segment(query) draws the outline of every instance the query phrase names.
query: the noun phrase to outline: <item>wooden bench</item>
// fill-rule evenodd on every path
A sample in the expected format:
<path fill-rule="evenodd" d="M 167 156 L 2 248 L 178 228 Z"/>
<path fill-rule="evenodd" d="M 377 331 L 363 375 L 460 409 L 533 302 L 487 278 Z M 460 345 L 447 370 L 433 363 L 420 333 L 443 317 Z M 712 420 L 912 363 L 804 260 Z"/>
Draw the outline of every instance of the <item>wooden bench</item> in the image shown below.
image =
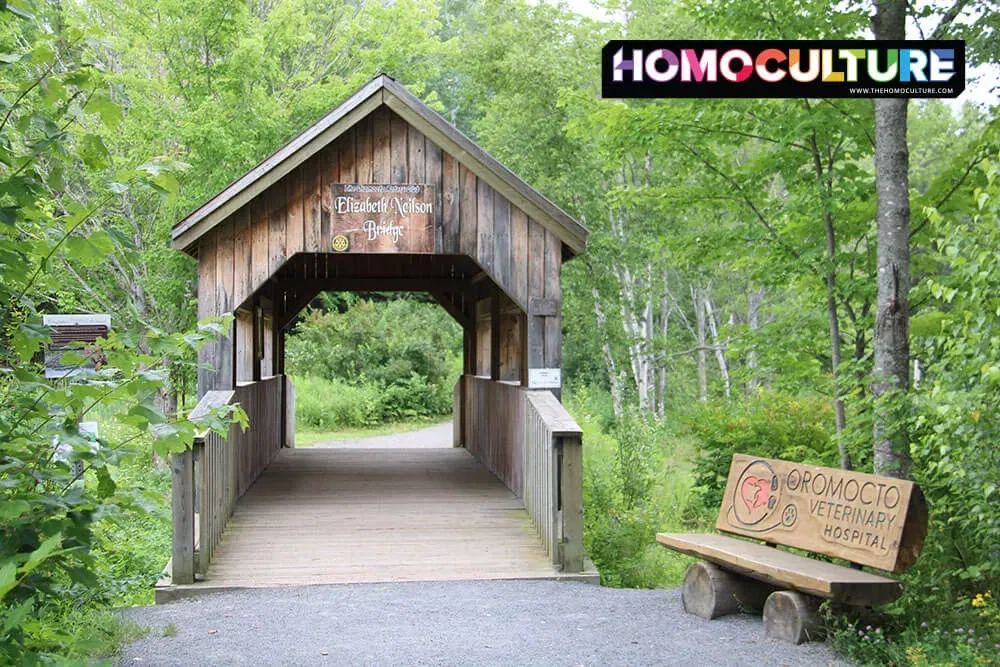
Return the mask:
<path fill-rule="evenodd" d="M 874 606 L 892 602 L 902 594 L 902 583 L 892 578 L 860 569 L 864 565 L 898 575 L 910 567 L 920 554 L 927 529 L 927 509 L 921 490 L 912 482 L 866 474 L 736 454 L 733 458 L 716 528 L 720 531 L 761 541 L 712 534 L 657 534 L 657 541 L 665 547 L 703 559 L 688 568 L 681 593 L 685 610 L 708 620 L 745 609 L 762 609 L 767 636 L 797 643 L 822 637 L 823 632 L 817 609 L 824 598 L 851 605 Z M 777 549 L 777 544 L 845 560 L 847 567 Z"/>

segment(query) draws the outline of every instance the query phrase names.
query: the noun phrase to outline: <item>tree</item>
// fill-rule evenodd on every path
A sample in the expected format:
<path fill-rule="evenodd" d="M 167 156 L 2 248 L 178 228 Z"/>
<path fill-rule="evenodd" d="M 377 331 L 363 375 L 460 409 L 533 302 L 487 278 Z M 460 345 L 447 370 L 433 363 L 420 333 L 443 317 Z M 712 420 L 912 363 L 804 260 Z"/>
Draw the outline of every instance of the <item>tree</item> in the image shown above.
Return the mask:
<path fill-rule="evenodd" d="M 910 338 L 909 334 L 911 270 L 910 263 L 911 213 L 909 180 L 910 172 L 907 126 L 908 98 L 879 98 L 874 100 L 875 136 L 875 173 L 878 241 L 877 260 L 877 291 L 872 392 L 876 398 L 874 422 L 874 467 L 877 474 L 908 478 L 911 471 L 910 441 L 907 429 L 908 419 L 907 394 L 910 388 Z M 906 0 L 876 0 L 872 28 L 877 40 L 905 40 L 910 5 Z M 971 3 L 967 0 L 956 0 L 943 14 L 929 38 L 937 39 L 945 37 L 953 23 Z"/>
<path fill-rule="evenodd" d="M 121 114 L 94 56 L 103 46 L 100 34 L 83 25 L 65 21 L 59 4 L 45 3 L 35 7 L 0 5 L 0 88 L 10 92 L 0 104 L 0 351 L 0 663 L 31 664 L 51 661 L 44 642 L 60 641 L 58 632 L 39 643 L 26 629 L 28 620 L 53 601 L 95 585 L 94 524 L 106 517 L 143 512 L 143 497 L 117 488 L 112 468 L 138 439 L 155 440 L 154 449 L 161 455 L 190 448 L 196 427 L 229 428 L 224 414 L 216 412 L 204 424 L 168 419 L 152 400 L 166 379 L 159 367 L 163 358 L 178 358 L 220 331 L 219 323 L 206 323 L 200 330 L 167 334 L 146 329 L 146 354 L 138 352 L 133 334 L 113 332 L 99 343 L 103 353 L 96 359 L 80 348 L 64 354 L 62 364 L 82 371 L 93 360 L 91 371 L 50 380 L 36 354 L 52 338 L 41 316 L 58 308 L 63 275 L 58 258 L 74 269 L 92 267 L 110 258 L 130 262 L 125 246 L 116 246 L 95 223 L 116 198 L 128 192 L 155 192 L 163 188 L 162 169 L 153 161 L 138 169 L 104 172 L 106 150 L 98 127 L 116 123 Z M 103 412 L 121 428 L 92 442 L 80 431 L 80 421 Z M 91 178 L 71 177 L 84 172 Z"/>

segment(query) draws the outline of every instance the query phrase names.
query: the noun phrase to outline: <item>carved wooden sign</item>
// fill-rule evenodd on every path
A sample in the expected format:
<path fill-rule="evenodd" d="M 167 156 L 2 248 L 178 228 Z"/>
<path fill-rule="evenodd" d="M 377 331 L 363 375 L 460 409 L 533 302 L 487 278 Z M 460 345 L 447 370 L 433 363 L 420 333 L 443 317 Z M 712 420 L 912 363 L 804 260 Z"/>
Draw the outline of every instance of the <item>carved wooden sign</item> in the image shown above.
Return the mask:
<path fill-rule="evenodd" d="M 434 253 L 434 192 L 432 186 L 412 184 L 333 184 L 331 219 L 332 250 L 336 252 L 365 253 Z"/>
<path fill-rule="evenodd" d="M 927 513 L 922 494 L 913 482 L 867 474 L 736 454 L 733 459 L 717 526 L 719 530 L 824 554 L 893 572 L 901 572 L 915 561 L 921 550 L 926 530 L 926 521 L 912 520 L 907 531 L 907 518 Z"/>

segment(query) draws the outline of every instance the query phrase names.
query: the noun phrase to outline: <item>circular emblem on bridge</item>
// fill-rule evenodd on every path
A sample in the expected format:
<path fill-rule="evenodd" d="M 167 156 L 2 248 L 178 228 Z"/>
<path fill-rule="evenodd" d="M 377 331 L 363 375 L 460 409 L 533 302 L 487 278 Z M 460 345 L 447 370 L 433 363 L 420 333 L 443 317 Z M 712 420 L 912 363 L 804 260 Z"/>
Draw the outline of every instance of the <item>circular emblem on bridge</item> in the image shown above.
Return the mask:
<path fill-rule="evenodd" d="M 349 240 L 346 235 L 336 235 L 332 240 L 332 249 L 337 252 L 343 252 L 348 250 L 350 245 Z"/>
<path fill-rule="evenodd" d="M 774 513 L 780 502 L 780 492 L 778 476 L 769 464 L 760 460 L 754 460 L 744 469 L 737 482 L 732 505 L 736 519 L 745 526 L 757 526 Z M 791 518 L 791 524 L 795 519 L 794 514 Z M 789 520 L 786 515 L 783 520 Z"/>

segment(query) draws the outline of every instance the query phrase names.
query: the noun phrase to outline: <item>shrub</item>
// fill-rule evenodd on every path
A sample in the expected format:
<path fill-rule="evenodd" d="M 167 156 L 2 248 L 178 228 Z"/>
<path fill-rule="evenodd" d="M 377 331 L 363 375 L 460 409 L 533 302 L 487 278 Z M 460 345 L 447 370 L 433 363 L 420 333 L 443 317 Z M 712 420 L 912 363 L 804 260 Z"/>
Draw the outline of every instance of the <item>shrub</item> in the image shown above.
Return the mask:
<path fill-rule="evenodd" d="M 698 441 L 700 451 L 696 468 L 696 486 L 705 506 L 716 509 L 721 503 L 733 453 L 742 453 L 771 458 L 780 458 L 821 466 L 840 467 L 836 445 L 832 438 L 832 410 L 828 401 L 808 398 L 798 398 L 775 392 L 762 392 L 740 404 L 705 405 L 689 423 L 689 428 Z"/>
<path fill-rule="evenodd" d="M 345 311 L 311 312 L 288 339 L 286 351 L 289 371 L 297 377 L 297 420 L 302 426 L 317 429 L 370 426 L 385 421 L 417 419 L 451 413 L 454 378 L 461 372 L 461 329 L 439 306 L 410 299 L 390 301 L 371 301 L 354 298 L 327 300 Z"/>
<path fill-rule="evenodd" d="M 370 385 L 353 386 L 338 380 L 331 380 L 309 376 L 293 378 L 296 389 L 296 425 L 317 430 L 327 430 L 345 427 L 362 427 L 378 424 L 384 418 L 378 388 Z"/>
<path fill-rule="evenodd" d="M 701 522 L 700 504 L 691 494 L 687 463 L 686 443 L 657 419 L 631 412 L 616 421 L 611 414 L 608 392 L 589 386 L 572 386 L 564 398 L 570 412 L 576 416 L 584 431 L 584 542 L 587 553 L 600 572 L 604 586 L 652 588 L 679 583 L 690 559 L 664 549 L 655 543 L 656 531 L 690 529 Z"/>

